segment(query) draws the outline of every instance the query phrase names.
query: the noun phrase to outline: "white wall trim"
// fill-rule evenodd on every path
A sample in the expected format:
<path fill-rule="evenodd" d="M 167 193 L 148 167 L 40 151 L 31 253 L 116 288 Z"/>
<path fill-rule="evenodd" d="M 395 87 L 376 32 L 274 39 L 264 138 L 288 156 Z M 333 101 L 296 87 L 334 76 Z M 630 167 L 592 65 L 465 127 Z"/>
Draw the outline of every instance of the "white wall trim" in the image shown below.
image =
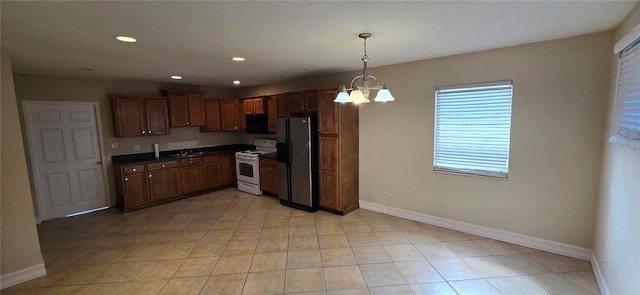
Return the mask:
<path fill-rule="evenodd" d="M 406 210 L 387 206 L 360 200 L 360 208 L 425 223 L 463 232 L 481 236 L 514 244 L 575 258 L 589 261 L 592 255 L 590 250 L 585 248 L 529 236 L 507 231 L 481 226 L 425 214 Z"/>
<path fill-rule="evenodd" d="M 608 286 L 605 279 L 604 274 L 600 266 L 600 264 L 594 252 L 592 250 L 591 252 L 591 263 L 594 275 L 601 295 L 608 295 L 612 294 L 609 291 Z"/>
<path fill-rule="evenodd" d="M 47 275 L 44 263 L 40 263 L 17 271 L 2 275 L 0 278 L 0 289 L 4 289 L 36 278 Z"/>

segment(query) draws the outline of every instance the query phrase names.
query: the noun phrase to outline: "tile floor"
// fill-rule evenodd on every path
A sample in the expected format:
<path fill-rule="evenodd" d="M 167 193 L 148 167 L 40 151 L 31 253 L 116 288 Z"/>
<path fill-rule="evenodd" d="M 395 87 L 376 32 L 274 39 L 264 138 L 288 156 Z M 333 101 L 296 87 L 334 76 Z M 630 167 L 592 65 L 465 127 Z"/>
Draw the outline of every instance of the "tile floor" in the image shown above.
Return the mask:
<path fill-rule="evenodd" d="M 553 254 L 361 209 L 342 217 L 324 212 L 309 213 L 281 206 L 275 198 L 245 194 L 232 189 L 228 189 L 124 214 L 115 208 L 82 216 L 48 221 L 37 226 L 48 275 L 4 290 L 3 294 L 298 294 L 599 294 L 589 262 Z"/>

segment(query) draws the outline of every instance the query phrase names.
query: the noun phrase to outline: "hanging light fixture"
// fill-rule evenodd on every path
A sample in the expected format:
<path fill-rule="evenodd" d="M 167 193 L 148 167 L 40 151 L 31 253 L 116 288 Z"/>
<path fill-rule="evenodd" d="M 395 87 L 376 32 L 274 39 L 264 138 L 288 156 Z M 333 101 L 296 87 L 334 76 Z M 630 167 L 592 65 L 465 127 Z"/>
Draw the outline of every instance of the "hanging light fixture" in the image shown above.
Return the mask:
<path fill-rule="evenodd" d="M 368 74 L 368 70 L 367 65 L 369 58 L 367 55 L 366 46 L 366 42 L 367 38 L 371 37 L 372 33 L 362 33 L 358 36 L 364 40 L 364 55 L 362 58 L 363 64 L 364 62 L 363 74 L 355 77 L 351 82 L 349 89 L 344 86 L 343 85 L 333 102 L 345 103 L 350 102 L 358 104 L 361 103 L 366 103 L 370 102 L 369 97 L 371 90 L 378 90 L 377 94 L 374 101 L 381 102 L 394 101 L 394 98 L 385 84 L 374 86 L 370 86 L 370 79 L 377 80 L 374 76 Z M 346 92 L 350 90 L 350 93 Z"/>

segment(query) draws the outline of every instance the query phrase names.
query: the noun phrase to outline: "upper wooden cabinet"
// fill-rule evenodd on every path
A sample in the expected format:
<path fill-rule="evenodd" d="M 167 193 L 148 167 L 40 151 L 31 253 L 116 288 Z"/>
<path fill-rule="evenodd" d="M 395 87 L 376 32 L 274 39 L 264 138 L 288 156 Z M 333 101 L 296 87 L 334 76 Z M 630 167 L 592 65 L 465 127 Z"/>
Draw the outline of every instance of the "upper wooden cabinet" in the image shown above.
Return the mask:
<path fill-rule="evenodd" d="M 114 136 L 119 137 L 157 135 L 163 135 L 170 134 L 169 123 L 168 103 L 166 98 L 137 98 L 111 97 L 112 118 L 114 127 Z"/>
<path fill-rule="evenodd" d="M 239 101 L 236 99 L 222 99 L 220 102 L 221 131 L 240 131 L 240 112 Z"/>
<path fill-rule="evenodd" d="M 265 114 L 265 99 L 261 97 L 259 98 L 249 98 L 243 99 L 243 113 L 246 115 L 250 115 Z"/>
<path fill-rule="evenodd" d="M 277 117 L 290 117 L 289 97 L 286 95 L 279 95 L 275 96 L 271 96 L 276 98 L 277 100 Z"/>
<path fill-rule="evenodd" d="M 318 91 L 312 91 L 292 93 L 288 95 L 289 113 L 304 113 L 317 112 L 318 108 Z"/>
<path fill-rule="evenodd" d="M 339 124 L 339 110 L 340 104 L 334 102 L 337 91 L 323 91 L 319 93 L 318 104 L 318 128 L 320 134 L 329 134 L 334 135 L 338 134 Z"/>
<path fill-rule="evenodd" d="M 200 127 L 200 132 L 212 132 L 221 131 L 221 130 L 220 101 L 212 99 L 206 99 L 204 104 L 205 106 L 205 126 Z"/>
<path fill-rule="evenodd" d="M 273 96 L 267 98 L 267 105 L 268 127 L 268 131 L 271 132 L 276 132 L 276 119 L 278 116 L 278 102 L 277 97 Z"/>
<path fill-rule="evenodd" d="M 170 103 L 171 123 L 172 128 L 173 127 L 205 126 L 205 121 L 204 92 L 198 91 L 183 91 L 169 90 L 168 93 Z"/>

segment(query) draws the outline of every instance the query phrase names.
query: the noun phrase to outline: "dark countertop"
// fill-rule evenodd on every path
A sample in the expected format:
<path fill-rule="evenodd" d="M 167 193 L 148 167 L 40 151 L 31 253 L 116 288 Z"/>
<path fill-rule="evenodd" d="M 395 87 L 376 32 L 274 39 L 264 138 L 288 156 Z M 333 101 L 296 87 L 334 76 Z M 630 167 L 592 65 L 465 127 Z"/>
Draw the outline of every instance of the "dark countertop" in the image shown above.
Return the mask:
<path fill-rule="evenodd" d="M 169 151 L 160 151 L 160 159 L 156 159 L 153 152 L 145 153 L 112 156 L 112 160 L 113 164 L 125 165 L 138 164 L 144 164 L 158 162 L 177 160 L 185 157 L 170 156 L 173 155 L 178 154 L 184 150 L 171 150 Z M 255 149 L 255 146 L 243 144 L 234 144 L 230 145 L 226 145 L 208 147 L 185 149 L 192 152 L 190 156 L 200 156 L 209 155 Z"/>
<path fill-rule="evenodd" d="M 259 155 L 259 157 L 270 158 L 276 159 L 277 157 L 277 152 L 275 152 L 267 154 Z"/>

